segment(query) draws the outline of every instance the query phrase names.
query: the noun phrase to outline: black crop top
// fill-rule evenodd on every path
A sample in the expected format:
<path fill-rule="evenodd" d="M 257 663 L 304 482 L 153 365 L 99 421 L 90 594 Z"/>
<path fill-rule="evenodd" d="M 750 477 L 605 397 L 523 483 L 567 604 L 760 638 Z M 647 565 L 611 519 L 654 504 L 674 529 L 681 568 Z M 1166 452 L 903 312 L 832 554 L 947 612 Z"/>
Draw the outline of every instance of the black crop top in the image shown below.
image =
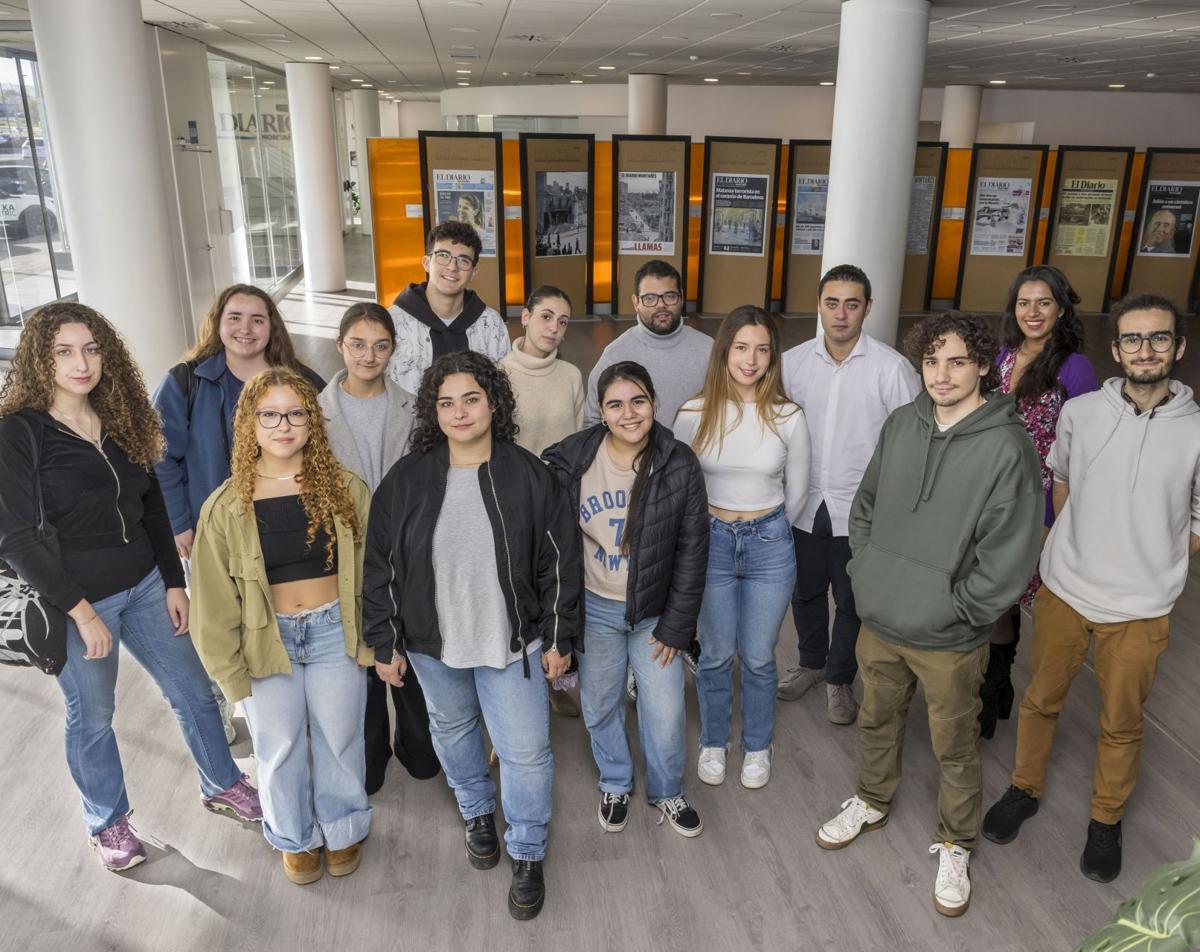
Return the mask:
<path fill-rule="evenodd" d="M 337 549 L 335 544 L 333 565 L 326 569 L 328 535 L 322 527 L 318 528 L 311 548 L 305 545 L 309 522 L 298 494 L 253 501 L 268 581 L 272 585 L 287 582 L 326 577 L 337 574 Z"/>

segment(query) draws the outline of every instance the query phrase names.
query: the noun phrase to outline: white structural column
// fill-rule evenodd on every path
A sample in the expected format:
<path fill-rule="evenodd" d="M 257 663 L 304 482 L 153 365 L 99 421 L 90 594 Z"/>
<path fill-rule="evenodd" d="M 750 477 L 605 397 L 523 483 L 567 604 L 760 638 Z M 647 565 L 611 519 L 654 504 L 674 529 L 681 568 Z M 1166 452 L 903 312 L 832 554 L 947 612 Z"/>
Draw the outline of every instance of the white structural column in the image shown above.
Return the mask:
<path fill-rule="evenodd" d="M 891 345 L 896 338 L 907 226 L 917 141 L 930 5 L 926 0 L 847 0 L 842 4 L 826 218 L 823 270 L 845 262 L 863 267 L 872 283 L 874 304 L 868 323 L 869 333 Z"/>
<path fill-rule="evenodd" d="M 983 88 L 979 86 L 963 85 L 950 85 L 945 87 L 940 132 L 940 138 L 948 143 L 950 148 L 972 148 L 975 143 L 978 130 Z"/>
<path fill-rule="evenodd" d="M 355 127 L 355 145 L 357 161 L 358 190 L 361 202 L 361 233 L 368 236 L 372 234 L 372 221 L 367 143 L 369 137 L 379 137 L 381 133 L 381 122 L 379 98 L 375 90 L 356 89 L 351 92 Z"/>
<path fill-rule="evenodd" d="M 628 78 L 628 107 L 627 130 L 629 134 L 654 135 L 662 135 L 666 134 L 667 116 L 667 85 L 665 76 L 658 74 L 630 74 Z"/>
<path fill-rule="evenodd" d="M 176 240 L 167 211 L 166 179 L 149 81 L 152 72 L 139 0 L 38 0 L 30 9 L 49 132 L 75 268 L 79 300 L 101 312 L 123 333 L 151 386 L 179 357 L 186 344 L 184 312 L 173 249 Z"/>
<path fill-rule="evenodd" d="M 310 291 L 337 291 L 346 288 L 346 276 L 340 207 L 341 184 L 338 179 L 333 120 L 332 88 L 328 66 L 316 63 L 289 63 L 285 66 L 291 122 L 294 164 L 300 224 L 305 286 Z"/>

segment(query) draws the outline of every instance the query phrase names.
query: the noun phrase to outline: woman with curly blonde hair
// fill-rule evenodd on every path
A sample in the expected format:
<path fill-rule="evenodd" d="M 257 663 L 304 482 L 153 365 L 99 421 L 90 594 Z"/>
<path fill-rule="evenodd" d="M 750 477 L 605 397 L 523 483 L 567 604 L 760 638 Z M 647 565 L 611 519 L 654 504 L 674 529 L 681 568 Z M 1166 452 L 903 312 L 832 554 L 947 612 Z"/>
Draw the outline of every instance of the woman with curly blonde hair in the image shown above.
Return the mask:
<path fill-rule="evenodd" d="M 245 384 L 234 421 L 231 476 L 202 505 L 192 552 L 193 635 L 205 666 L 230 703 L 241 701 L 254 743 L 267 841 L 282 853 L 285 876 L 296 884 L 314 883 L 322 874 L 322 848 L 326 869 L 336 877 L 356 870 L 372 816 L 364 786 L 365 764 L 363 730 L 367 685 L 362 665 L 373 664 L 374 654 L 363 642 L 357 600 L 362 587 L 365 527 L 371 495 L 361 479 L 338 464 L 330 447 L 316 392 L 300 372 L 278 367 L 262 371 Z"/>
<path fill-rule="evenodd" d="M 76 302 L 57 302 L 39 309 L 25 325 L 0 397 L 0 554 L 44 599 L 67 614 L 67 661 L 57 681 L 66 701 L 66 758 L 81 797 L 91 844 L 107 868 L 121 872 L 145 860 L 146 852 L 127 821 L 130 810 L 119 752 L 112 726 L 120 642 L 150 674 L 171 706 L 200 773 L 201 800 L 206 808 L 251 821 L 262 819 L 256 791 L 244 779 L 224 742 L 220 715 L 188 632 L 189 604 L 183 585 L 183 573 L 153 465 L 163 449 L 163 438 L 138 369 L 114 328 L 94 310 Z M 39 533 L 39 490 L 42 511 L 54 534 Z"/>

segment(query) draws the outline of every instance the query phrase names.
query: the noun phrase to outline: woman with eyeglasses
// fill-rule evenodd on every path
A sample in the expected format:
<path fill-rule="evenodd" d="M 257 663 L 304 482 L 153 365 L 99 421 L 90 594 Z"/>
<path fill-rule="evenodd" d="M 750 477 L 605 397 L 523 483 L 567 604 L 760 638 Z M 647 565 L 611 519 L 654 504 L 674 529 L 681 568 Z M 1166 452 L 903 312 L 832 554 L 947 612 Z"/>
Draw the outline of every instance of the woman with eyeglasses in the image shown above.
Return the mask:
<path fill-rule="evenodd" d="M 376 303 L 357 303 L 348 307 L 341 320 L 335 345 L 345 365 L 319 395 L 330 445 L 339 463 L 363 479 L 372 493 L 395 462 L 406 452 L 413 423 L 415 397 L 387 378 L 385 372 L 395 346 L 395 328 L 390 312 Z M 425 700 L 416 679 L 409 679 L 404 688 L 392 688 L 390 692 L 396 715 L 394 731 L 390 722 L 387 687 L 369 667 L 365 728 L 367 794 L 375 794 L 383 785 L 387 767 L 393 753 L 414 779 L 431 779 L 440 769 L 430 735 Z"/>
<path fill-rule="evenodd" d="M 337 463 L 330 446 L 316 392 L 301 374 L 286 368 L 269 368 L 247 382 L 235 415 L 232 474 L 203 505 L 193 549 L 193 635 L 204 664 L 230 701 L 242 701 L 254 745 L 267 842 L 282 853 L 284 873 L 292 883 L 308 884 L 322 877 L 322 862 L 332 876 L 350 875 L 358 866 L 372 816 L 365 789 L 364 724 L 367 684 L 364 668 L 374 657 L 362 638 L 359 606 L 369 491 L 361 479 Z"/>
<path fill-rule="evenodd" d="M 1084 329 L 1074 307 L 1081 301 L 1063 272 L 1054 266 L 1040 265 L 1022 270 L 1012 282 L 1001 324 L 1002 347 L 997 358 L 1001 392 L 1015 396 L 1019 415 L 1041 461 L 1043 484 L 1046 494 L 1043 542 L 1054 519 L 1051 497 L 1052 475 L 1045 459 L 1054 441 L 1060 411 L 1065 400 L 1100 388 L 1094 371 L 1084 352 Z M 1022 606 L 1030 606 L 1042 581 L 1036 571 L 1019 603 L 998 620 L 994 628 L 988 666 L 980 692 L 983 705 L 980 715 L 981 737 L 993 738 L 998 719 L 1009 719 L 1014 698 L 1011 669 L 1015 659 L 1019 637 Z"/>

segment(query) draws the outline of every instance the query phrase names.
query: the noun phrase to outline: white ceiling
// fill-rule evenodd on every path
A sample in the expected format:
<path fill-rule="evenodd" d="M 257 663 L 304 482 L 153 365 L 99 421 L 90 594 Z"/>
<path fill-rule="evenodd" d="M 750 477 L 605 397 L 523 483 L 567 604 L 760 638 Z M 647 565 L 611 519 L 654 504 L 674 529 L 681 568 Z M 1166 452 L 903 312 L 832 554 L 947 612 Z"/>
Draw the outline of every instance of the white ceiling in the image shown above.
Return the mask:
<path fill-rule="evenodd" d="M 807 85 L 836 78 L 839 0 L 379 0 L 140 0 L 144 18 L 242 58 L 273 67 L 316 56 L 336 67 L 335 84 L 350 89 L 355 79 L 403 99 L 431 99 L 456 83 L 498 85 L 566 82 L 622 83 L 631 71 L 666 73 L 672 82 L 698 83 L 708 76 L 726 84 Z M 932 7 L 926 70 L 926 85 L 1006 81 L 1008 88 L 1101 89 L 1118 82 L 1130 90 L 1200 92 L 1200 0 L 1011 0 L 989 3 L 945 0 Z M 28 0 L 0 0 L 0 18 L 28 18 Z"/>

